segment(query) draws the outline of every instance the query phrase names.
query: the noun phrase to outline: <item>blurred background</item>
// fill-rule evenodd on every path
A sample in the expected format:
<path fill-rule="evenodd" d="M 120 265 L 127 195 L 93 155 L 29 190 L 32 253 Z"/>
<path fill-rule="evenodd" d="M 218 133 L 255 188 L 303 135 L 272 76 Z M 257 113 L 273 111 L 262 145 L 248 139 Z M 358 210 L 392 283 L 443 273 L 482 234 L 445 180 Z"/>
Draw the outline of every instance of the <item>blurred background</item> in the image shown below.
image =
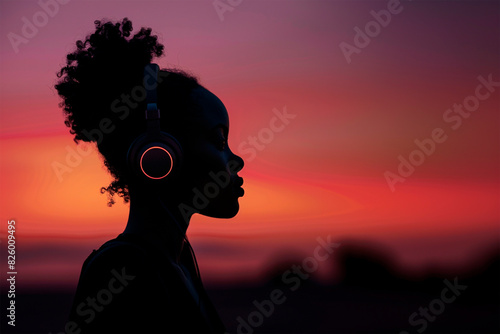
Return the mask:
<path fill-rule="evenodd" d="M 93 146 L 75 145 L 66 126 L 54 85 L 67 53 L 74 51 L 76 41 L 94 31 L 94 20 L 130 18 L 136 31 L 149 26 L 165 46 L 167 55 L 157 60 L 161 67 L 175 67 L 191 72 L 226 104 L 230 117 L 229 145 L 244 158 L 245 196 L 240 200 L 241 210 L 236 218 L 224 221 L 195 215 L 188 230 L 205 284 L 230 333 L 386 333 L 499 332 L 500 148 L 500 5 L 498 1 L 309 1 L 237 0 L 170 1 L 0 0 L 0 164 L 2 332 L 23 333 L 57 333 L 63 331 L 82 263 L 91 251 L 123 231 L 129 207 L 119 200 L 111 209 L 99 189 L 111 180 Z M 16 220 L 16 327 L 6 325 L 7 221 Z M 265 311 L 258 308 L 277 289 L 283 292 L 284 301 Z M 324 258 L 318 259 L 316 249 L 331 241 L 339 247 L 322 249 Z"/>

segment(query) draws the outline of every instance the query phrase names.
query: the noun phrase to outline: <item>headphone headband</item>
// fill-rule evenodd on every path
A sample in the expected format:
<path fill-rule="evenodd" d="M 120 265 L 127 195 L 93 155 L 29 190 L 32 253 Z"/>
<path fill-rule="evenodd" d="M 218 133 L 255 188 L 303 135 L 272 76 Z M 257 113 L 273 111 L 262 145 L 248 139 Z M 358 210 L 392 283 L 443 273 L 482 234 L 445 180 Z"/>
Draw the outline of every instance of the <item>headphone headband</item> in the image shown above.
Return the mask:
<path fill-rule="evenodd" d="M 158 78 L 159 66 L 156 64 L 147 64 L 144 69 L 144 86 L 146 90 L 146 103 L 147 101 L 146 115 L 145 113 L 146 120 L 154 120 L 160 118 L 160 113 L 157 104 L 157 94 Z M 148 77 L 153 77 L 154 81 L 152 85 L 148 84 Z"/>

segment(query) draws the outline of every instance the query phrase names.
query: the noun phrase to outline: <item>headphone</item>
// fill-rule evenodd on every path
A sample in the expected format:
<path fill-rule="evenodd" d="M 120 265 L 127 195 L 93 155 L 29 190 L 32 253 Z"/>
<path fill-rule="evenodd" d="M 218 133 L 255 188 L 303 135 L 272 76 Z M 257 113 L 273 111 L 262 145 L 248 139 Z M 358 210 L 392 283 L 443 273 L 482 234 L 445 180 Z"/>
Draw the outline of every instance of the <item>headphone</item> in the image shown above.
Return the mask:
<path fill-rule="evenodd" d="M 128 150 L 127 155 L 128 166 L 132 173 L 140 178 L 145 182 L 164 182 L 170 179 L 179 170 L 182 163 L 182 149 L 178 141 L 173 136 L 160 130 L 160 113 L 157 102 L 157 91 L 159 66 L 156 64 L 147 64 L 144 69 L 144 86 L 146 93 L 146 98 L 147 106 L 145 112 L 145 117 L 147 124 L 147 132 L 139 136 L 133 141 Z M 147 81 L 152 77 L 154 81 L 152 84 Z"/>
<path fill-rule="evenodd" d="M 160 113 L 157 102 L 157 93 L 159 66 L 156 64 L 147 64 L 144 69 L 144 87 L 146 91 L 146 98 L 147 106 L 145 112 L 145 117 L 147 124 L 147 128 L 146 133 L 142 134 L 135 139 L 130 146 L 127 153 L 128 166 L 132 173 L 136 175 L 145 182 L 164 182 L 170 179 L 181 168 L 183 155 L 181 146 L 174 136 L 160 130 Z M 187 245 L 194 264 L 195 276 L 193 280 L 201 291 L 198 291 L 198 306 L 201 311 L 200 294 L 204 290 L 197 261 L 192 247 L 178 221 L 172 214 L 163 201 L 158 197 L 159 202 L 163 208 L 170 216 L 180 230 L 183 235 L 184 241 Z M 148 81 L 152 77 L 154 80 L 153 85 L 149 84 Z"/>

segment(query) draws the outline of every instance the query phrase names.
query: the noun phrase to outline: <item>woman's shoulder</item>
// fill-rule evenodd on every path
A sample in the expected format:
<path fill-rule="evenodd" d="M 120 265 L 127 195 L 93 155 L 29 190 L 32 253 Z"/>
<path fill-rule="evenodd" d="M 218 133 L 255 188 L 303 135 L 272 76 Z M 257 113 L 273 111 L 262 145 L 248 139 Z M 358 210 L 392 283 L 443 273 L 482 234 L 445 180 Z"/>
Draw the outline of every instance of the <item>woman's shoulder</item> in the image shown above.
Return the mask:
<path fill-rule="evenodd" d="M 87 258 L 82 266 L 78 287 L 81 290 L 87 292 L 98 290 L 107 285 L 120 283 L 125 286 L 128 286 L 127 293 L 134 293 L 136 289 L 140 289 L 143 293 L 153 289 L 153 294 L 157 294 L 160 290 L 164 293 L 172 293 L 167 291 L 174 283 L 178 283 L 178 275 L 175 274 L 175 268 L 171 265 L 171 261 L 151 246 L 140 235 L 132 235 L 120 234 L 119 236 L 106 242 L 98 249 L 93 251 Z"/>
<path fill-rule="evenodd" d="M 82 267 L 82 276 L 91 275 L 96 272 L 98 272 L 102 275 L 103 271 L 110 271 L 122 269 L 119 266 L 124 266 L 129 267 L 129 270 L 140 268 L 151 255 L 147 248 L 142 244 L 138 238 L 127 236 L 122 234 L 117 237 L 106 242 L 98 249 L 93 251 L 86 259 Z"/>
<path fill-rule="evenodd" d="M 200 312 L 199 300 L 195 300 L 185 285 L 181 275 L 169 263 L 168 259 L 157 252 L 153 247 L 142 241 L 140 237 L 122 235 L 105 243 L 91 254 L 84 263 L 73 305 L 70 318 L 85 333 L 103 332 L 108 333 L 135 333 L 158 332 L 168 328 L 175 332 L 204 332 L 208 331 L 206 320 Z"/>
<path fill-rule="evenodd" d="M 151 255 L 146 246 L 137 240 L 120 236 L 106 242 L 98 249 L 93 251 L 86 260 L 83 265 L 74 299 L 70 317 L 71 321 L 81 329 L 83 333 L 112 333 L 147 332 L 147 324 L 142 322 L 149 321 L 150 317 L 159 317 L 162 310 L 154 309 L 159 301 L 170 301 L 170 287 L 159 272 L 158 266 L 152 265 L 149 260 Z"/>

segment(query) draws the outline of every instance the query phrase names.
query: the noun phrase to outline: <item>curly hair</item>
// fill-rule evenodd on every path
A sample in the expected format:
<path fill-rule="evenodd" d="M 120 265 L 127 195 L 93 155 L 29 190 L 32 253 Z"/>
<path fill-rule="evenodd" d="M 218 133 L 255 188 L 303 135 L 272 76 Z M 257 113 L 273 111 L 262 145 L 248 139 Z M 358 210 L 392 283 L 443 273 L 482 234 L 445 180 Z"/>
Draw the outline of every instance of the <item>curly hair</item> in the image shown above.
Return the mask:
<path fill-rule="evenodd" d="M 164 46 L 158 42 L 157 36 L 151 34 L 151 28 L 142 28 L 131 38 L 132 22 L 125 17 L 122 22 L 94 21 L 96 31 L 82 40 L 76 41 L 76 50 L 66 56 L 66 65 L 57 74 L 59 80 L 55 87 L 62 100 L 60 104 L 65 113 L 65 125 L 70 128 L 70 133 L 74 135 L 74 141 L 95 142 L 99 151 L 104 158 L 104 163 L 113 177 L 111 185 L 101 188 L 101 193 L 108 193 L 108 206 L 114 205 L 114 194 L 122 197 L 125 203 L 129 201 L 129 187 L 131 176 L 127 168 L 126 155 L 131 142 L 139 135 L 145 131 L 146 125 L 143 114 L 145 103 L 144 98 L 137 93 L 134 100 L 134 89 L 143 85 L 143 71 L 146 64 L 151 63 L 154 57 L 161 57 L 164 52 Z M 169 115 L 169 132 L 181 131 L 181 125 L 192 106 L 189 98 L 192 89 L 200 86 L 196 78 L 182 71 L 174 69 L 162 70 L 161 74 L 166 74 L 166 79 L 161 82 L 158 88 L 159 94 L 158 104 L 169 110 L 175 110 L 175 114 Z"/>

